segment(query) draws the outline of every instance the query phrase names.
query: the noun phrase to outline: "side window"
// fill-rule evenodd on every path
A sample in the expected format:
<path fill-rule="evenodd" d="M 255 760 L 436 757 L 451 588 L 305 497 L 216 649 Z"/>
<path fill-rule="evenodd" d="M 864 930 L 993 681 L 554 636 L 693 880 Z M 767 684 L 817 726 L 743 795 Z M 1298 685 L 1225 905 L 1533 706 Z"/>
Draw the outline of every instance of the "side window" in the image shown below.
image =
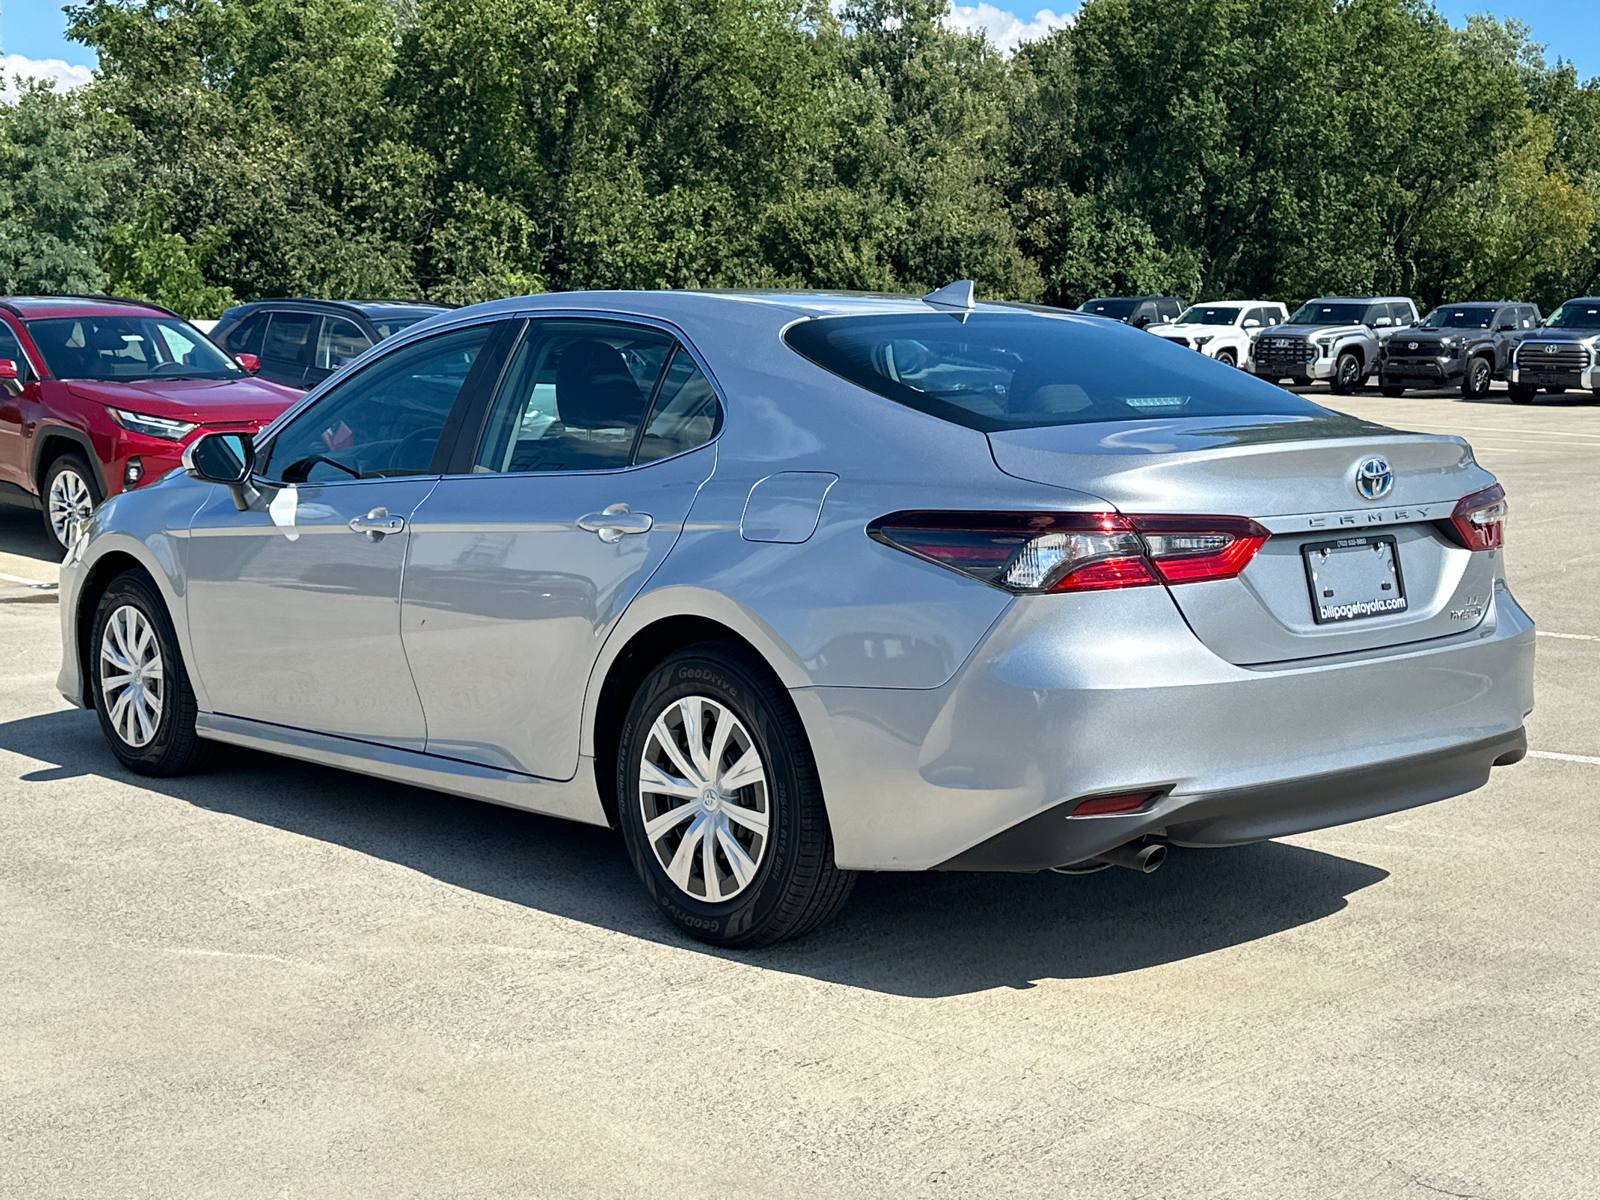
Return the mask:
<path fill-rule="evenodd" d="M 1168 321 L 1175 320 L 1181 315 L 1183 308 L 1181 302 L 1176 299 L 1167 299 L 1162 302 L 1161 306 L 1163 319 Z"/>
<path fill-rule="evenodd" d="M 324 320 L 317 344 L 315 366 L 323 370 L 336 370 L 370 348 L 370 342 L 355 323 L 341 318 L 328 317 Z"/>
<path fill-rule="evenodd" d="M 709 382 L 689 354 L 680 347 L 675 350 L 640 441 L 635 462 L 644 463 L 671 456 L 693 448 L 712 439 L 720 427 L 721 411 L 717 397 Z"/>
<path fill-rule="evenodd" d="M 29 378 L 32 374 L 16 334 L 6 322 L 0 319 L 0 358 L 10 359 L 16 364 L 20 378 Z"/>
<path fill-rule="evenodd" d="M 522 473 L 616 469 L 630 464 L 641 423 L 674 342 L 670 336 L 652 328 L 607 321 L 546 320 L 530 322 L 504 373 L 502 385 L 491 404 L 472 470 L 477 473 Z M 671 422 L 662 414 L 664 429 Z"/>
<path fill-rule="evenodd" d="M 263 338 L 270 314 L 263 312 L 257 312 L 248 316 L 225 335 L 222 341 L 223 349 L 232 354 L 249 353 L 257 356 L 261 355 Z"/>
<path fill-rule="evenodd" d="M 271 362 L 301 366 L 309 365 L 308 351 L 311 339 L 320 318 L 312 314 L 289 312 L 273 312 L 267 328 L 260 357 Z"/>
<path fill-rule="evenodd" d="M 1519 329 L 1532 329 L 1540 322 L 1537 310 L 1531 307 L 1525 306 L 1520 309 L 1518 324 Z"/>
<path fill-rule="evenodd" d="M 446 418 L 494 325 L 483 324 L 441 333 L 402 348 L 371 363 L 331 389 L 275 436 L 261 472 L 268 479 L 285 483 L 326 482 L 428 473 Z"/>
<path fill-rule="evenodd" d="M 1416 315 L 1411 304 L 1406 301 L 1390 303 L 1390 313 L 1394 326 L 1405 326 L 1413 323 L 1416 319 Z"/>
<path fill-rule="evenodd" d="M 1245 312 L 1241 321 L 1241 325 L 1253 321 L 1259 326 L 1265 326 L 1271 323 L 1268 309 L 1257 307 Z"/>

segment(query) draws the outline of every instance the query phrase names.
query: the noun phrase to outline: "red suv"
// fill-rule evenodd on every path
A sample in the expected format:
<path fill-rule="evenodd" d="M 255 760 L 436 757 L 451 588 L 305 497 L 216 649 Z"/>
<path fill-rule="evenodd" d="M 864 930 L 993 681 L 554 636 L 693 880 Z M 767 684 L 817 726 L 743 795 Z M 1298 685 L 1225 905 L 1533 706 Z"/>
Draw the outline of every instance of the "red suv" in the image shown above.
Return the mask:
<path fill-rule="evenodd" d="M 219 429 L 256 431 L 300 397 L 300 392 L 252 376 L 253 356 L 230 357 L 178 315 L 155 305 L 105 296 L 10 297 L 0 305 L 0 499 L 41 510 L 52 537 L 65 549 L 76 535 L 77 521 L 103 499 L 155 479 L 179 465 L 183 447 L 201 433 Z"/>

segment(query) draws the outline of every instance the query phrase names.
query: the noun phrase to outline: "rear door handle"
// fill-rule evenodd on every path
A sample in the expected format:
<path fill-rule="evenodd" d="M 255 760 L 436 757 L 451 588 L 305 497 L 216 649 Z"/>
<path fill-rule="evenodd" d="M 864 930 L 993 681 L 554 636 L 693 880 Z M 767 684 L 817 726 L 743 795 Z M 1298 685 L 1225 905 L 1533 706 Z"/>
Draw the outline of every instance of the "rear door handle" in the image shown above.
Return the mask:
<path fill-rule="evenodd" d="M 647 533 L 653 526 L 653 517 L 648 514 L 631 512 L 626 502 L 607 506 L 602 512 L 586 514 L 575 521 L 579 529 L 596 533 L 602 542 L 613 543 L 620 541 L 623 536 Z"/>
<path fill-rule="evenodd" d="M 406 523 L 403 517 L 389 515 L 386 508 L 376 507 L 364 516 L 353 517 L 347 524 L 353 532 L 364 533 L 372 542 L 381 541 L 385 535 L 399 533 L 404 530 Z"/>

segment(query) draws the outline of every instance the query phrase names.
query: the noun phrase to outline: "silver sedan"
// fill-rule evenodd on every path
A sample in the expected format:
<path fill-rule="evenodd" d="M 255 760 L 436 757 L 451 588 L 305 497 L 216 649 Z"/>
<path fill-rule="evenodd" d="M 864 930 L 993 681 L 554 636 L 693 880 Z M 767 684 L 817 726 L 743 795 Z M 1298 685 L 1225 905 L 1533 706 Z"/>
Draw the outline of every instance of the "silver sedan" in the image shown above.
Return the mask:
<path fill-rule="evenodd" d="M 640 879 L 666 916 L 693 936 L 724 945 L 763 945 L 813 928 L 839 909 L 858 870 L 1153 870 L 1170 847 L 1224 847 L 1371 817 L 1470 791 L 1525 752 L 1524 720 L 1532 705 L 1533 623 L 1506 589 L 1502 491 L 1460 438 L 1398 432 L 1333 412 L 1135 329 L 1086 315 L 978 302 L 964 283 L 920 298 L 811 293 L 586 293 L 519 298 L 452 312 L 380 345 L 327 381 L 254 439 L 217 433 L 193 444 L 181 471 L 99 507 L 62 572 L 63 695 L 95 710 L 114 753 L 132 771 L 161 776 L 197 768 L 223 742 L 619 829 Z"/>

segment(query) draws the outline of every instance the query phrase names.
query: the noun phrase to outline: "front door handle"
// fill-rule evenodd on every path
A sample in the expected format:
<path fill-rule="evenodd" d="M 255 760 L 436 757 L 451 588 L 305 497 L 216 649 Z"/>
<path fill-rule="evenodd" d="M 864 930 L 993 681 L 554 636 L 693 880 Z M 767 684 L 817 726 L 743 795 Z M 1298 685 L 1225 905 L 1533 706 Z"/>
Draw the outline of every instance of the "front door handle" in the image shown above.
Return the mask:
<path fill-rule="evenodd" d="M 647 533 L 653 526 L 653 517 L 646 513 L 632 513 L 626 503 L 608 505 L 601 513 L 591 513 L 576 519 L 577 528 L 596 533 L 602 542 L 617 543 L 623 536 Z"/>
<path fill-rule="evenodd" d="M 381 541 L 384 536 L 403 532 L 406 523 L 403 517 L 389 515 L 386 508 L 376 507 L 364 516 L 353 517 L 347 524 L 353 532 L 363 533 L 373 542 Z"/>

